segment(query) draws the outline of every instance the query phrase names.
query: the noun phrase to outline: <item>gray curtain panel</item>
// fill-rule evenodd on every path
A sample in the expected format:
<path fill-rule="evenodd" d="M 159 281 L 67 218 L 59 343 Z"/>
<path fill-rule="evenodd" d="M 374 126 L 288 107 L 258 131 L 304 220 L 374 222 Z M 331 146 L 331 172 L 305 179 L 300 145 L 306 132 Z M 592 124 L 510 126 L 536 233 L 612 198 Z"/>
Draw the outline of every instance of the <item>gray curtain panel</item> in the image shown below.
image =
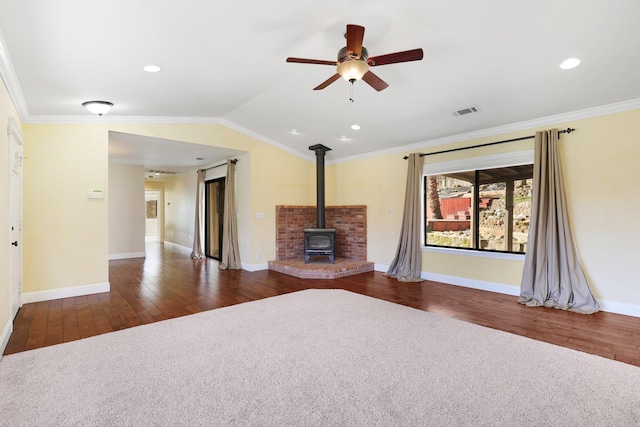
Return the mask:
<path fill-rule="evenodd" d="M 599 305 L 592 294 L 577 255 L 569 224 L 558 145 L 558 130 L 554 129 L 535 133 L 535 149 L 532 211 L 519 302 L 528 306 L 543 306 L 589 314 L 598 312 Z"/>
<path fill-rule="evenodd" d="M 421 233 L 421 224 L 420 185 L 424 160 L 419 153 L 409 154 L 405 198 L 404 211 L 399 242 L 397 248 L 395 257 L 390 266 L 387 275 L 400 281 L 411 282 L 419 282 L 425 280 L 420 277 L 421 273 L 421 251 L 420 247 Z"/>
<path fill-rule="evenodd" d="M 205 238 L 205 179 L 206 171 L 200 168 L 197 172 L 197 188 L 195 212 L 194 242 L 192 252 L 190 256 L 193 259 L 202 259 L 206 257 L 204 252 Z"/>
<path fill-rule="evenodd" d="M 225 182 L 224 208 L 223 223 L 222 257 L 219 265 L 219 269 L 242 269 L 238 246 L 237 225 L 237 215 L 235 203 L 235 165 L 231 160 L 227 160 L 227 170 Z"/>

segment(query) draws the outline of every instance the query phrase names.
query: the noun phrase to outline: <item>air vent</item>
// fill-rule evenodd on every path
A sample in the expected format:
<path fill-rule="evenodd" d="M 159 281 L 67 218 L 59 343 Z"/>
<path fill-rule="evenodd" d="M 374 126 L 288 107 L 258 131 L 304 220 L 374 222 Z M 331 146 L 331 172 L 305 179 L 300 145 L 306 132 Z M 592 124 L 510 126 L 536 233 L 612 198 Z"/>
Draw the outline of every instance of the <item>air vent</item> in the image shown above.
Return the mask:
<path fill-rule="evenodd" d="M 479 108 L 475 105 L 468 107 L 458 110 L 454 112 L 453 113 L 454 116 L 461 116 L 479 112 Z"/>

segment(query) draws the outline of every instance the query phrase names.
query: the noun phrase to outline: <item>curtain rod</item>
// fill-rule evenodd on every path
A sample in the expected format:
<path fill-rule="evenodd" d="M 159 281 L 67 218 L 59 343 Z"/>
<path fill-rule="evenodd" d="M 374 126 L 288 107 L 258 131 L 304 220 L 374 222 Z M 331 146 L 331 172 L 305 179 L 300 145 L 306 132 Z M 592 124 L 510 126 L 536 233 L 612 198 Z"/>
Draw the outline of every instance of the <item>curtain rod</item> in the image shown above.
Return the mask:
<path fill-rule="evenodd" d="M 204 169 L 201 169 L 205 171 L 219 167 L 227 165 L 226 161 L 225 163 L 224 163 L 217 165 Z M 231 163 L 236 164 L 238 160 L 237 159 L 233 159 L 232 158 Z"/>
<path fill-rule="evenodd" d="M 517 138 L 499 141 L 481 144 L 466 147 L 462 147 L 451 149 L 434 152 L 428 153 L 420 153 L 420 157 L 452 152 L 488 146 L 517 141 L 535 138 L 535 135 L 528 136 Z M 563 130 L 558 131 L 558 134 L 566 133 L 569 134 L 577 129 L 572 128 L 568 128 Z M 403 159 L 407 160 L 409 157 L 404 155 Z"/>

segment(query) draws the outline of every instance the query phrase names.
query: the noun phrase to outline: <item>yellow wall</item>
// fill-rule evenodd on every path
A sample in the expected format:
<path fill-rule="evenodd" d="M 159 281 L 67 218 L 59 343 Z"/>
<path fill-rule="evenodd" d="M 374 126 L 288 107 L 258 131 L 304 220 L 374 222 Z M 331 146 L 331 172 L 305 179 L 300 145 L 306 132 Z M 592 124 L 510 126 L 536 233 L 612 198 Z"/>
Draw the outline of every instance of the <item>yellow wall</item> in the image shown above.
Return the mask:
<path fill-rule="evenodd" d="M 62 288 L 100 284 L 108 282 L 108 133 L 104 128 L 88 125 L 65 126 L 61 125 L 25 125 L 25 154 L 27 158 L 24 164 L 24 292 L 49 291 Z M 88 189 L 103 189 L 106 194 L 104 199 L 87 199 Z"/>
<path fill-rule="evenodd" d="M 218 124 L 105 124 L 29 124 L 24 126 L 26 138 L 25 153 L 29 158 L 25 166 L 25 241 L 24 292 L 46 291 L 70 287 L 108 283 L 108 191 L 104 200 L 87 200 L 88 188 L 108 189 L 108 132 L 115 131 L 242 150 L 248 153 L 239 157 L 237 182 L 238 202 L 240 212 L 239 229 L 242 262 L 248 264 L 262 263 L 275 258 L 275 205 L 280 204 L 308 204 L 313 202 L 313 170 L 311 161 L 287 153 L 234 130 Z M 258 212 L 267 213 L 267 219 L 255 219 Z"/>
<path fill-rule="evenodd" d="M 25 178 L 24 292 L 31 292 L 108 282 L 108 192 L 105 200 L 87 200 L 88 188 L 108 188 L 108 131 L 115 131 L 243 150 L 237 169 L 237 187 L 238 223 L 242 262 L 251 265 L 260 265 L 275 258 L 275 205 L 315 205 L 315 161 L 297 157 L 220 124 L 104 124 L 25 124 Z M 571 222 L 584 269 L 596 295 L 602 299 L 640 306 L 640 288 L 637 284 L 634 261 L 640 251 L 640 237 L 634 222 L 640 209 L 640 200 L 636 187 L 639 181 L 640 109 L 556 125 L 562 128 L 570 125 L 578 131 L 560 138 Z M 368 208 L 368 259 L 380 265 L 389 265 L 394 255 L 401 221 L 407 165 L 401 153 L 327 165 L 327 205 L 365 204 Z M 428 252 L 423 252 L 423 272 L 501 284 L 518 288 L 522 268 L 522 261 L 483 258 Z M 8 293 L 8 258 L 5 245 L 0 250 L 0 295 L 6 300 Z M 449 146 L 469 145 L 532 134 L 536 129 L 457 143 Z M 531 147 L 531 140 L 518 143 L 482 149 L 477 156 Z M 6 126 L 6 116 L 17 116 L 5 91 L 0 96 L 0 118 Z M 443 161 L 470 155 L 465 152 L 429 157 L 430 161 Z M 0 305 L 0 322 L 8 318 L 8 302 Z M 0 149 L 0 162 L 5 169 L 8 149 Z M 0 200 L 0 214 L 8 210 L 6 197 Z M 1 174 L 0 188 L 8 187 L 6 174 Z M 7 229 L 0 232 L 3 241 L 8 241 Z M 255 218 L 257 213 L 266 213 L 266 219 Z M 441 146 L 424 152 L 449 148 Z"/>
<path fill-rule="evenodd" d="M 640 305 L 640 288 L 636 270 L 637 258 L 640 253 L 640 232 L 637 223 L 640 201 L 638 186 L 640 179 L 640 109 L 543 127 L 544 129 L 574 127 L 578 131 L 561 137 L 560 144 L 570 220 L 583 267 L 596 296 L 605 300 L 625 304 Z M 366 204 L 368 208 L 368 259 L 380 265 L 389 265 L 394 257 L 400 228 L 406 176 L 406 163 L 402 158 L 402 153 L 330 165 L 328 174 L 331 178 L 330 203 L 335 204 Z M 422 258 L 422 271 L 428 273 L 511 286 L 517 293 L 522 273 L 523 261 L 488 258 L 424 251 Z M 486 155 L 532 148 L 532 139 L 515 143 L 426 157 L 427 161 L 437 162 L 463 158 L 467 156 Z M 414 151 L 429 152 L 529 135 L 540 129 L 532 129 L 527 131 L 500 135 Z"/>

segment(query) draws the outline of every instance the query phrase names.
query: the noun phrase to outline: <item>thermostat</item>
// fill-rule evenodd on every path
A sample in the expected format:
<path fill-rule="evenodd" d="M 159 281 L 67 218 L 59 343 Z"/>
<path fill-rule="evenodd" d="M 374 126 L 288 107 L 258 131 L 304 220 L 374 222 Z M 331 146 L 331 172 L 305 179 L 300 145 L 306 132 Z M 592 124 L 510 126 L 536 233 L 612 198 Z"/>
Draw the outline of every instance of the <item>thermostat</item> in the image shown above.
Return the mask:
<path fill-rule="evenodd" d="M 103 199 L 104 197 L 104 191 L 101 189 L 89 189 L 88 192 L 88 198 L 91 199 Z"/>

